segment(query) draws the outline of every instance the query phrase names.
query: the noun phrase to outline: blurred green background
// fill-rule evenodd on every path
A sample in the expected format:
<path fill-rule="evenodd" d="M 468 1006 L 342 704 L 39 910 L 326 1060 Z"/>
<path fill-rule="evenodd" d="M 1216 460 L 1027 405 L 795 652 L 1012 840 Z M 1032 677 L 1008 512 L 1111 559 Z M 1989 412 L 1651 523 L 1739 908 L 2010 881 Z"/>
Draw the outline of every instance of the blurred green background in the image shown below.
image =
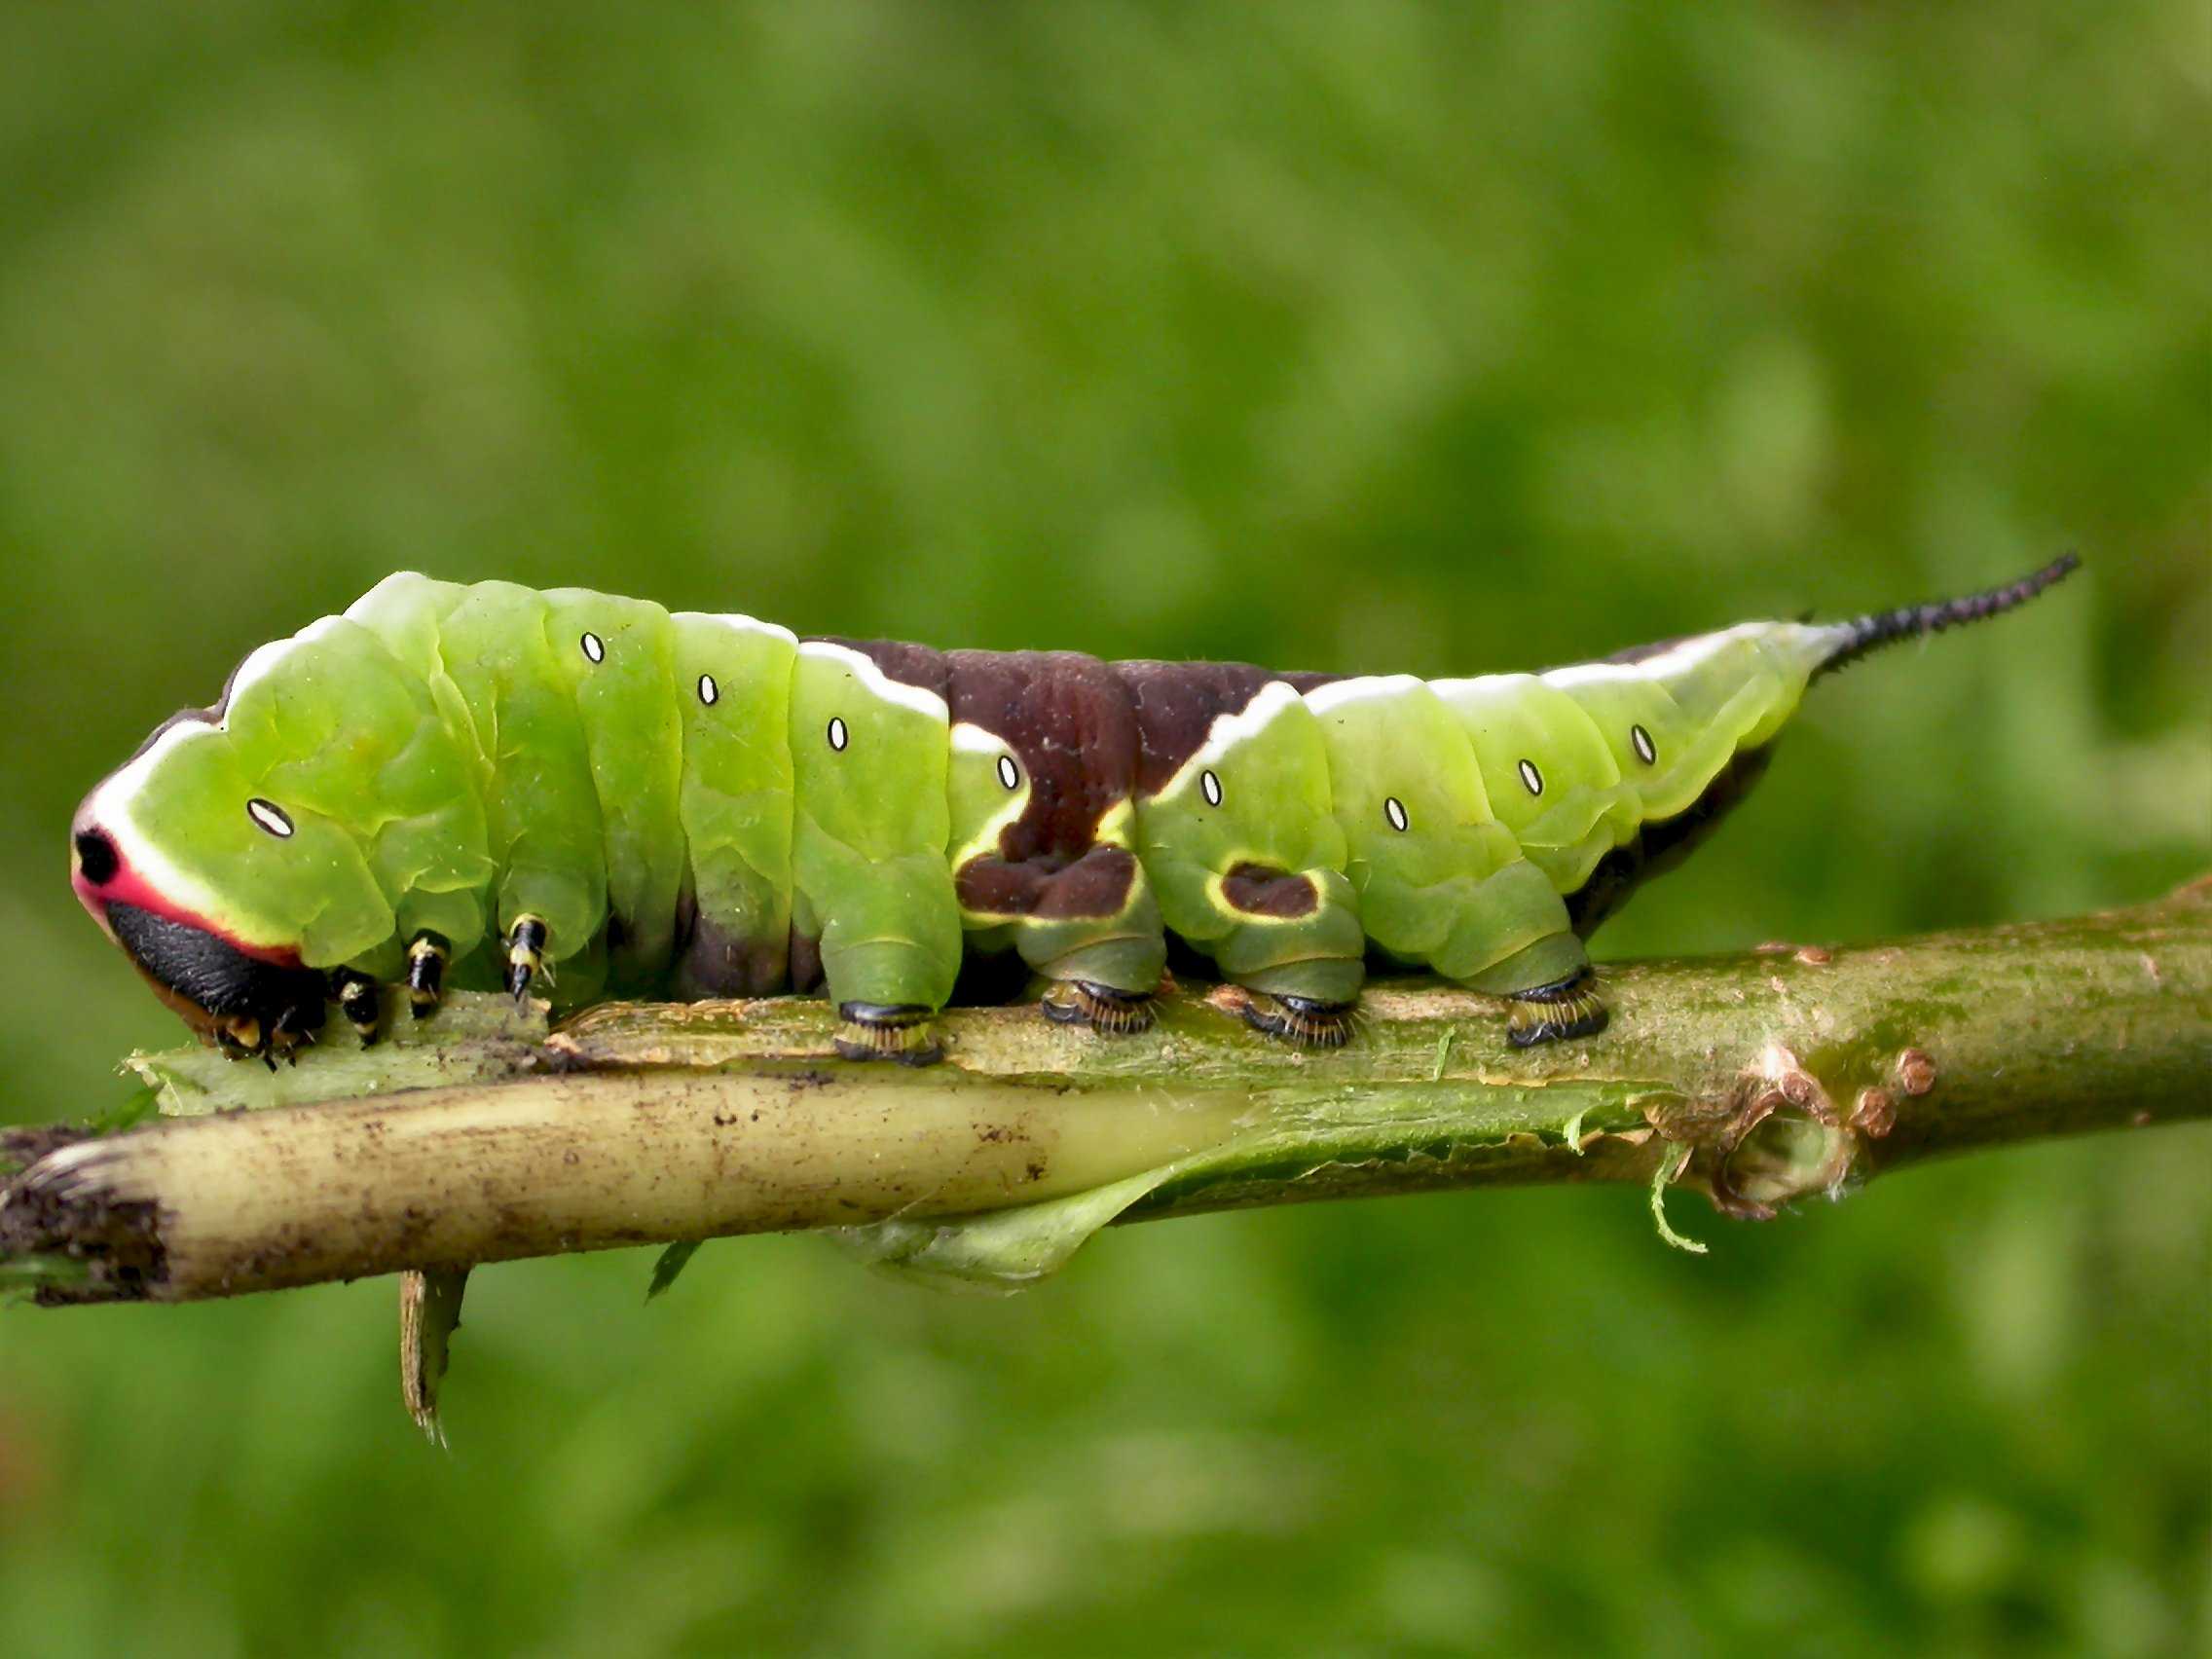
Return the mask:
<path fill-rule="evenodd" d="M 1854 672 L 1816 697 L 1761 792 L 1709 850 L 1601 936 L 1602 954 L 1707 949 L 2024 917 L 2149 898 L 2212 861 L 2207 550 L 2212 505 L 2212 28 L 2200 4 L 1429 8 L 1352 0 L 1333 6 L 761 7 L 9 6 L 0 10 L 0 740 L 5 1116 L 50 1121 L 116 1099 L 115 1058 L 180 1034 L 70 900 L 63 836 L 76 798 L 174 706 L 207 700 L 248 646 L 342 606 L 390 569 L 588 584 L 844 634 L 1437 673 L 1537 666 L 1757 614 L 1850 611 L 1997 581 L 2076 545 L 2088 571 L 2023 616 Z M 396 1406 L 389 1282 L 202 1308 L 0 1314 L 0 1647 L 11 1653 L 767 1652 L 2201 1651 L 2212 1639 L 2212 1136 L 2196 1128 L 1984 1156 L 1756 1229 L 1678 1208 L 1710 1258 L 1664 1250 L 1636 1193 L 1535 1190 L 1222 1218 L 1109 1235 L 1054 1284 L 1007 1303 L 941 1299 L 870 1276 L 805 1237 L 717 1244 L 650 1309 L 642 1253 L 495 1268 L 474 1283 L 439 1457 Z"/>

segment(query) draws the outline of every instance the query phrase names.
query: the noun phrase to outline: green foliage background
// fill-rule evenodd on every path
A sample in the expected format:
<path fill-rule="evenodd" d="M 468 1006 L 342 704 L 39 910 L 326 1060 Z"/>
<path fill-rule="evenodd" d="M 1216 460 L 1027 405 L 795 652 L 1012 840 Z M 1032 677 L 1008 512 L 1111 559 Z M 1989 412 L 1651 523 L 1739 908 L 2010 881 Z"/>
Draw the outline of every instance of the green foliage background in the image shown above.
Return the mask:
<path fill-rule="evenodd" d="M 112 1059 L 178 1032 L 76 909 L 62 876 L 75 799 L 172 706 L 206 700 L 249 645 L 342 606 L 390 568 L 597 585 L 836 632 L 1435 673 L 1541 665 L 1760 613 L 1854 610 L 2003 579 L 2072 544 L 2089 570 L 2028 615 L 1853 673 L 1818 696 L 1753 804 L 1600 940 L 1615 956 L 2032 916 L 2149 897 L 2206 865 L 2212 793 L 2206 677 L 2212 33 L 2200 5 L 1485 7 L 895 6 L 839 1 L 783 8 L 11 5 L 0 12 L 0 740 L 5 1116 L 47 1121 L 113 1100 Z M 459 1346 L 449 1459 L 417 1443 L 395 1402 L 389 1283 L 198 1308 L 0 1315 L 0 1642 L 10 1653 L 395 1651 L 946 1653 L 1653 1649 L 2203 1651 L 2207 1607 L 2212 1140 L 2200 1128 L 1983 1157 L 1756 1230 L 1693 1216 L 1710 1259 L 1661 1249 L 1636 1194 L 1542 1190 L 1189 1222 L 1109 1235 L 1057 1283 L 1008 1303 L 940 1299 L 866 1275 L 808 1238 L 717 1244 L 649 1310 L 642 1254 L 528 1264 L 479 1274 Z"/>

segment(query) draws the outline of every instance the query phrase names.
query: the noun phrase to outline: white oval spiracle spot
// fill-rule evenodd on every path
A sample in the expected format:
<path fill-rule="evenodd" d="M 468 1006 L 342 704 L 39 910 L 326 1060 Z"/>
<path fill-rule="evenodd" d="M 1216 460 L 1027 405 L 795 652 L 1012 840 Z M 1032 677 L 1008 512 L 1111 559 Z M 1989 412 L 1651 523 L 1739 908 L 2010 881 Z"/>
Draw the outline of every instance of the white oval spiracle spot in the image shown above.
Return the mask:
<path fill-rule="evenodd" d="M 1400 832 L 1405 832 L 1409 830 L 1410 822 L 1406 809 L 1400 800 L 1393 795 L 1384 800 L 1384 815 L 1392 829 Z"/>
<path fill-rule="evenodd" d="M 1002 755 L 997 761 L 997 771 L 1000 782 L 1008 791 L 1013 792 L 1018 789 L 1020 781 L 1019 769 L 1012 756 Z"/>
<path fill-rule="evenodd" d="M 279 839 L 291 837 L 295 831 L 294 823 L 284 811 L 275 803 L 260 797 L 248 799 L 246 810 L 250 819 L 264 831 Z"/>
<path fill-rule="evenodd" d="M 702 704 L 711 707 L 719 701 L 719 685 L 710 674 L 701 674 L 697 683 L 697 694 Z"/>
<path fill-rule="evenodd" d="M 849 731 L 845 720 L 840 717 L 831 717 L 828 724 L 827 733 L 829 743 L 833 751 L 841 752 L 845 750 L 849 742 Z"/>
<path fill-rule="evenodd" d="M 606 651 L 604 642 L 594 633 L 586 631 L 580 638 L 580 645 L 584 655 L 595 665 L 604 661 Z"/>
<path fill-rule="evenodd" d="M 1223 791 L 1221 783 L 1216 773 L 1209 768 L 1201 772 L 1200 788 L 1203 798 L 1209 806 L 1218 807 L 1222 804 Z"/>
<path fill-rule="evenodd" d="M 1519 774 L 1524 785 L 1531 796 L 1540 796 L 1543 791 L 1543 779 L 1535 764 L 1528 758 L 1523 758 L 1518 763 Z"/>
<path fill-rule="evenodd" d="M 1632 745 L 1639 758 L 1647 766 L 1656 762 L 1656 750 L 1652 737 L 1641 723 L 1632 725 Z"/>

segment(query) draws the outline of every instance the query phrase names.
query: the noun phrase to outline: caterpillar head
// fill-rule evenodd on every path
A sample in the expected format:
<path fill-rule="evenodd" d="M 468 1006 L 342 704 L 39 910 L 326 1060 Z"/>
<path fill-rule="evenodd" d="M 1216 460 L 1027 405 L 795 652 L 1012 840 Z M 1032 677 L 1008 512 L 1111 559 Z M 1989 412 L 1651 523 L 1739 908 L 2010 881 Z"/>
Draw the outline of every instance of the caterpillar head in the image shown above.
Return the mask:
<path fill-rule="evenodd" d="M 325 764 L 328 751 L 292 756 L 231 729 L 236 705 L 180 715 L 156 731 L 135 756 L 93 790 L 77 812 L 71 830 L 72 882 L 79 899 L 163 999 L 207 1039 L 237 1052 L 282 1054 L 322 1026 L 329 969 L 385 940 L 394 919 L 347 829 L 285 786 L 290 771 Z"/>

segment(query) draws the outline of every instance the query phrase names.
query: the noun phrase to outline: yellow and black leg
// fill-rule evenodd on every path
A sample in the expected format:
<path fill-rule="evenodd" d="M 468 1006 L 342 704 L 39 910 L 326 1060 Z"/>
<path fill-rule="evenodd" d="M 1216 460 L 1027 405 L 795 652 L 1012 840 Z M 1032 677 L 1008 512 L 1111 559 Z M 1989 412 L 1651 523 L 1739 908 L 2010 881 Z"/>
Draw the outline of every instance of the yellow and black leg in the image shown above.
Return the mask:
<path fill-rule="evenodd" d="M 1309 998 L 1283 992 L 1267 992 L 1247 988 L 1246 999 L 1241 1011 L 1245 1022 L 1255 1030 L 1308 1047 L 1330 1049 L 1342 1047 L 1350 1039 L 1357 1008 L 1357 1001 Z"/>
<path fill-rule="evenodd" d="M 1219 901 L 1236 918 L 1237 926 L 1210 949 L 1226 977 L 1245 993 L 1240 1014 L 1252 1029 L 1301 1046 L 1329 1049 L 1345 1046 L 1352 1034 L 1364 968 L 1365 941 L 1353 889 L 1342 872 L 1323 866 L 1293 872 L 1249 864 L 1236 866 L 1218 883 Z"/>
<path fill-rule="evenodd" d="M 544 955 L 548 933 L 545 921 L 535 914 L 525 913 L 517 918 L 507 935 L 505 987 L 520 1009 L 527 1001 L 534 981 L 542 976 L 550 983 L 551 975 L 546 969 Z"/>
<path fill-rule="evenodd" d="M 1594 970 L 1585 965 L 1571 975 L 1548 984 L 1509 993 L 1508 1043 L 1515 1048 L 1594 1035 L 1604 1030 L 1609 1019 L 1608 1012 L 1599 996 Z"/>
<path fill-rule="evenodd" d="M 411 942 L 407 954 L 407 985 L 411 1015 L 420 1020 L 435 1013 L 441 1004 L 445 971 L 452 954 L 450 941 L 440 934 L 426 930 L 418 934 Z"/>
<path fill-rule="evenodd" d="M 801 889 L 794 895 L 793 926 L 802 938 L 814 933 L 817 917 L 825 989 L 840 1015 L 832 1046 L 840 1056 L 857 1060 L 890 1060 L 916 1067 L 941 1059 L 944 1051 L 938 1014 L 951 995 L 962 960 L 964 937 L 950 871 L 941 851 L 849 866 L 833 873 L 832 899 Z"/>
<path fill-rule="evenodd" d="M 297 1065 L 299 1049 L 318 1043 L 317 1029 L 322 1020 L 322 1010 L 318 1003 L 312 1012 L 297 1005 L 284 1009 L 270 1026 L 268 1044 L 261 1057 L 273 1072 L 279 1057 L 288 1064 Z"/>
<path fill-rule="evenodd" d="M 212 1033 L 216 1045 L 225 1057 L 234 1061 L 254 1057 L 267 1057 L 267 1050 L 261 1022 L 251 1016 L 239 1015 L 226 1018 L 213 1026 Z"/>
<path fill-rule="evenodd" d="M 1127 991 L 1094 980 L 1076 978 L 1050 979 L 1040 997 L 1040 1009 L 1046 1019 L 1058 1024 L 1085 1025 L 1104 1035 L 1130 1035 L 1149 1031 L 1156 1021 L 1155 991 Z"/>
<path fill-rule="evenodd" d="M 283 1009 L 268 1023 L 252 1015 L 233 1015 L 213 1026 L 213 1036 L 218 1047 L 229 1059 L 259 1058 L 274 1072 L 279 1059 L 296 1066 L 299 1049 L 317 1041 L 310 1011 L 297 1005 Z M 314 1024 L 320 1024 L 319 1006 L 311 1013 Z"/>
<path fill-rule="evenodd" d="M 838 1005 L 840 1024 L 832 1045 L 841 1057 L 858 1060 L 884 1059 L 916 1066 L 934 1063 L 942 1058 L 942 1046 L 937 1035 L 934 1008 L 921 1004 L 884 1004 L 846 1000 Z"/>
<path fill-rule="evenodd" d="M 374 978 L 355 970 L 341 967 L 332 973 L 332 989 L 342 1013 L 366 1047 L 374 1044 L 379 1034 L 380 1013 L 380 996 L 378 984 Z"/>
<path fill-rule="evenodd" d="M 1504 1001 L 1508 1012 L 1507 1042 L 1516 1049 L 1594 1035 L 1604 1028 L 1608 1018 L 1582 940 L 1574 934 L 1566 904 L 1539 867 L 1524 859 L 1514 859 L 1468 892 L 1445 944 L 1428 958 L 1436 971 L 1475 991 Z"/>
<path fill-rule="evenodd" d="M 1078 861 L 1039 880 L 1034 910 L 1017 924 L 1016 942 L 1022 957 L 1047 980 L 1039 998 L 1042 1014 L 1056 1024 L 1085 1025 L 1105 1036 L 1147 1032 L 1155 1022 L 1154 1003 L 1165 969 L 1165 937 L 1158 904 L 1136 858 L 1121 846 L 1093 846 Z"/>

